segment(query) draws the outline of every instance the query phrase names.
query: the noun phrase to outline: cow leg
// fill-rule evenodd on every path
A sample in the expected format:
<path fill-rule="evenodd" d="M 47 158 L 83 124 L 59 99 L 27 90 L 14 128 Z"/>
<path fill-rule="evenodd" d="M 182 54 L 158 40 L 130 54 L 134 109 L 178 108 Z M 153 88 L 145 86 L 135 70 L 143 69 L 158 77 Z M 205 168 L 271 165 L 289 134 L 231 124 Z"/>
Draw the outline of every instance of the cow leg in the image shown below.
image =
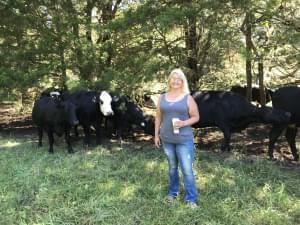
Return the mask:
<path fill-rule="evenodd" d="M 113 128 L 112 129 L 111 124 L 109 118 L 105 117 L 107 118 L 104 118 L 104 128 L 105 136 L 109 138 L 112 138 L 113 134 L 112 136 Z"/>
<path fill-rule="evenodd" d="M 53 132 L 51 129 L 49 132 L 48 130 L 48 134 L 49 146 L 49 153 L 51 153 L 52 155 L 53 151 L 53 145 L 54 141 Z"/>
<path fill-rule="evenodd" d="M 85 136 L 84 139 L 84 145 L 85 145 L 89 146 L 90 144 L 90 129 L 89 125 L 84 125 L 83 127 Z"/>
<path fill-rule="evenodd" d="M 76 124 L 74 127 L 74 133 L 76 137 L 79 137 L 78 128 L 78 126 Z"/>
<path fill-rule="evenodd" d="M 296 146 L 295 141 L 296 136 L 297 132 L 297 128 L 295 127 L 288 127 L 286 131 L 286 134 L 285 135 L 291 149 L 293 156 L 294 160 L 297 161 L 299 160 L 299 155 L 298 155 Z"/>
<path fill-rule="evenodd" d="M 97 123 L 95 124 L 96 134 L 96 145 L 100 145 L 101 143 L 101 125 L 100 124 L 102 123 Z"/>
<path fill-rule="evenodd" d="M 68 153 L 74 153 L 72 146 L 71 147 L 70 129 L 66 128 L 65 131 L 65 140 L 67 144 L 68 148 Z"/>
<path fill-rule="evenodd" d="M 269 134 L 269 141 L 268 152 L 269 158 L 270 160 L 274 160 L 273 152 L 275 143 L 278 138 L 282 132 L 285 127 L 286 126 L 278 125 L 273 125 L 273 126 L 270 131 Z"/>
<path fill-rule="evenodd" d="M 118 132 L 120 131 L 118 131 L 121 121 L 115 121 L 114 119 L 113 123 L 112 134 L 113 134 L 117 137 L 115 138 L 118 138 Z"/>
<path fill-rule="evenodd" d="M 221 150 L 222 152 L 227 151 L 229 152 L 230 150 L 230 145 L 231 133 L 230 128 L 224 125 L 220 125 L 219 127 L 223 133 L 224 137 L 224 138 L 221 145 Z"/>
<path fill-rule="evenodd" d="M 38 143 L 38 147 L 42 147 L 42 143 L 43 133 L 43 128 L 42 127 L 38 127 L 38 139 L 39 137 Z"/>
<path fill-rule="evenodd" d="M 123 129 L 121 127 L 117 127 L 119 128 L 116 128 L 116 136 L 119 144 L 122 149 L 123 143 L 122 137 L 123 135 Z"/>

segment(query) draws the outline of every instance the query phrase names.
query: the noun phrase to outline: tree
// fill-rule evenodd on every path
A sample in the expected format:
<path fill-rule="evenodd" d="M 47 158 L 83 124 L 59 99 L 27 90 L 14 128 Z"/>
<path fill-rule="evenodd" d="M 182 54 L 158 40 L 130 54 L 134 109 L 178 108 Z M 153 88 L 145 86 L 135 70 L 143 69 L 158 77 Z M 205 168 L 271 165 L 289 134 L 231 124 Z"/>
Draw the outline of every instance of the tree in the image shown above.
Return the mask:
<path fill-rule="evenodd" d="M 248 91 L 247 99 L 251 99 L 250 95 L 252 82 L 251 66 L 257 63 L 257 75 L 259 83 L 262 103 L 263 105 L 265 104 L 264 81 L 264 65 L 267 64 L 269 68 L 275 67 L 279 66 L 276 62 L 276 57 L 273 58 L 274 54 L 277 50 L 281 51 L 285 49 L 284 45 L 290 45 L 294 46 L 295 40 L 294 33 L 285 33 L 284 38 L 285 42 L 291 40 L 286 43 L 280 42 L 278 38 L 282 35 L 282 30 L 285 30 L 287 25 L 295 31 L 297 30 L 297 26 L 295 26 L 295 17 L 289 18 L 282 18 L 282 12 L 295 4 L 291 1 L 285 1 L 284 7 L 281 1 L 258 1 L 252 1 L 245 5 L 241 6 L 242 11 L 244 11 L 246 16 L 242 25 L 241 29 L 246 38 L 246 71 Z M 299 70 L 299 64 L 294 63 L 292 74 Z M 282 69 L 290 67 L 286 64 L 281 66 Z M 290 8 L 288 11 L 293 12 L 294 10 Z M 297 15 L 300 15 L 299 11 Z"/>

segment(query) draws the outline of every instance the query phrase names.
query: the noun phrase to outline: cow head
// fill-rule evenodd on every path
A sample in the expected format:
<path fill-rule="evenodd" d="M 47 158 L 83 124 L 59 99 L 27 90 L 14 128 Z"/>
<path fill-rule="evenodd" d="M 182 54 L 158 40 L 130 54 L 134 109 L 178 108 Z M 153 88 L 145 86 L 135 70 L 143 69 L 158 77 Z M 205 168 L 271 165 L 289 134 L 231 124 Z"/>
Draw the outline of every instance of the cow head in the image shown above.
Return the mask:
<path fill-rule="evenodd" d="M 275 124 L 281 124 L 288 123 L 290 119 L 291 115 L 292 114 L 283 110 L 270 107 L 264 106 L 260 108 L 259 108 L 261 116 L 261 118 L 263 121 L 263 122 Z"/>
<path fill-rule="evenodd" d="M 113 98 L 112 103 L 112 107 L 114 112 L 116 116 L 121 118 L 126 121 L 126 123 L 130 125 L 134 129 L 138 127 L 143 129 L 144 130 L 146 129 L 147 125 L 147 120 L 141 108 L 128 97 L 123 95 L 121 96 L 113 94 L 112 93 Z"/>
<path fill-rule="evenodd" d="M 108 92 L 104 91 L 103 90 L 100 94 L 99 98 L 100 102 L 99 101 L 100 105 L 100 110 L 103 114 L 105 116 L 113 115 L 114 114 L 112 109 L 111 106 L 112 98 Z"/>
<path fill-rule="evenodd" d="M 146 123 L 144 129 L 145 133 L 150 135 L 154 136 L 155 124 L 154 126 L 155 122 L 155 117 L 151 115 L 147 115 L 145 116 L 146 120 L 145 118 Z"/>
<path fill-rule="evenodd" d="M 127 118 L 129 123 L 137 126 L 145 130 L 146 129 L 146 125 L 147 123 L 146 118 L 141 108 L 135 103 L 127 97 L 123 96 L 120 98 L 122 99 L 125 106 L 122 110 L 123 113 L 127 114 L 126 118 Z M 121 103 L 120 106 L 122 105 Z"/>
<path fill-rule="evenodd" d="M 78 125 L 79 122 L 76 114 L 76 105 L 70 101 L 64 101 L 60 104 L 62 105 L 65 116 L 65 118 L 68 124 L 72 126 Z"/>

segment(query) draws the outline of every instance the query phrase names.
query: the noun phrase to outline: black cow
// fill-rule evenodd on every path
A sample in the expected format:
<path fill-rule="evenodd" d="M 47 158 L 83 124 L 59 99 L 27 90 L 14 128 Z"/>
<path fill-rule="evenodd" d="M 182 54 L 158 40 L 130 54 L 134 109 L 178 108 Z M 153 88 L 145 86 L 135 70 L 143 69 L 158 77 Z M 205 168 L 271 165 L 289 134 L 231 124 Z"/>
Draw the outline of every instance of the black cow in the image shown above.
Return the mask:
<path fill-rule="evenodd" d="M 41 93 L 40 98 L 44 97 L 48 97 L 57 98 L 59 100 L 63 99 L 63 96 L 66 92 L 67 94 L 67 91 L 63 91 L 62 89 L 51 87 L 46 89 Z"/>
<path fill-rule="evenodd" d="M 53 147 L 54 139 L 53 134 L 56 133 L 59 137 L 65 132 L 65 139 L 68 146 L 68 152 L 72 153 L 73 151 L 70 140 L 70 127 L 78 124 L 78 120 L 76 116 L 76 106 L 69 101 L 63 101 L 59 99 L 50 97 L 44 96 L 35 101 L 34 106 L 32 112 L 32 118 L 33 122 L 37 125 L 38 131 L 39 140 L 38 147 L 42 146 L 42 142 L 43 130 L 47 131 L 49 142 L 49 153 L 53 153 Z"/>
<path fill-rule="evenodd" d="M 79 124 L 83 127 L 85 136 L 84 140 L 84 144 L 89 145 L 90 143 L 90 127 L 93 126 L 96 130 L 96 145 L 100 144 L 101 123 L 102 123 L 103 116 L 108 116 L 113 115 L 113 111 L 111 107 L 111 103 L 112 99 L 109 93 L 105 91 L 98 92 L 94 91 L 77 91 L 69 96 L 69 98 L 73 103 L 77 105 L 76 114 L 79 120 Z M 75 133 L 77 132 L 75 129 Z"/>
<path fill-rule="evenodd" d="M 144 130 L 146 132 L 144 133 L 149 133 L 148 120 L 139 106 L 136 104 L 126 96 L 122 96 L 114 94 L 110 94 L 112 95 L 112 108 L 114 112 L 114 115 L 110 117 L 107 117 L 108 120 L 112 122 L 114 130 L 118 139 L 119 139 L 120 143 L 122 142 L 122 138 L 125 132 L 128 131 L 132 131 L 133 128 L 138 127 Z"/>
<path fill-rule="evenodd" d="M 231 91 L 240 95 L 246 98 L 247 96 L 247 88 L 248 87 L 244 86 L 234 85 L 236 86 L 232 86 L 230 91 Z M 252 87 L 252 101 L 257 102 L 261 105 L 260 91 L 258 87 Z M 271 101 L 271 97 L 273 93 L 273 91 L 267 88 L 265 88 L 266 102 L 267 103 Z"/>
<path fill-rule="evenodd" d="M 152 115 L 145 115 L 146 126 L 145 126 L 144 130 L 145 134 L 154 135 L 155 131 L 155 117 Z"/>
<path fill-rule="evenodd" d="M 299 160 L 299 155 L 297 152 L 295 140 L 297 132 L 297 129 L 300 125 L 300 87 L 292 86 L 287 87 L 282 87 L 275 91 L 272 97 L 272 103 L 274 108 L 281 109 L 287 111 L 291 113 L 291 117 L 288 126 L 275 124 L 272 128 L 269 135 L 269 155 L 270 159 L 273 159 L 273 151 L 275 143 L 277 139 L 286 127 L 286 131 L 285 135 L 292 152 L 294 160 L 297 161 Z"/>
<path fill-rule="evenodd" d="M 241 96 L 232 92 L 224 91 L 205 91 L 201 92 L 196 92 L 192 94 L 199 108 L 200 118 L 199 122 L 193 125 L 194 128 L 201 128 L 215 126 L 221 129 L 225 138 L 221 146 L 221 151 L 230 150 L 230 143 L 231 133 L 240 131 L 245 128 L 251 123 L 255 123 L 257 122 L 278 124 L 287 123 L 290 117 L 290 114 L 282 110 L 269 107 L 256 107 L 250 103 Z"/>

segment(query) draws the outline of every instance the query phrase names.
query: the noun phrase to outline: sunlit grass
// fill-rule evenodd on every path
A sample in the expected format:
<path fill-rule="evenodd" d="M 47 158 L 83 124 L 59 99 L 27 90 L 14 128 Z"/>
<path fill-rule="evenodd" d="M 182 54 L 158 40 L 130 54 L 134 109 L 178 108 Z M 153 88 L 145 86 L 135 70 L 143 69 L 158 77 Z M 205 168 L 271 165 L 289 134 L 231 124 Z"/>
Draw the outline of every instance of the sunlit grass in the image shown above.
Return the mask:
<path fill-rule="evenodd" d="M 0 145 L 0 149 L 3 148 L 12 148 L 17 146 L 20 145 L 20 142 L 12 141 L 8 141 L 5 143 L 1 143 Z"/>
<path fill-rule="evenodd" d="M 291 225 L 300 224 L 300 179 L 299 166 L 292 169 L 282 169 L 278 164 L 262 159 L 249 161 L 243 156 L 232 154 L 226 156 L 197 150 L 195 166 L 197 185 L 200 190 L 199 208 L 191 211 L 183 202 L 183 192 L 173 206 L 164 202 L 168 184 L 166 159 L 163 152 L 155 149 L 149 144 L 138 150 L 129 144 L 122 149 L 116 146 L 104 146 L 87 149 L 75 144 L 75 154 L 67 154 L 65 143 L 56 144 L 53 156 L 49 154 L 47 144 L 41 148 L 36 148 L 36 143 L 25 139 L 15 139 L 3 138 L 0 142 L 1 149 L 0 160 L 0 225 L 22 224 L 35 225 L 78 224 L 82 225 L 99 224 L 133 224 L 162 224 L 205 224 L 209 225 L 218 224 L 249 224 Z"/>

